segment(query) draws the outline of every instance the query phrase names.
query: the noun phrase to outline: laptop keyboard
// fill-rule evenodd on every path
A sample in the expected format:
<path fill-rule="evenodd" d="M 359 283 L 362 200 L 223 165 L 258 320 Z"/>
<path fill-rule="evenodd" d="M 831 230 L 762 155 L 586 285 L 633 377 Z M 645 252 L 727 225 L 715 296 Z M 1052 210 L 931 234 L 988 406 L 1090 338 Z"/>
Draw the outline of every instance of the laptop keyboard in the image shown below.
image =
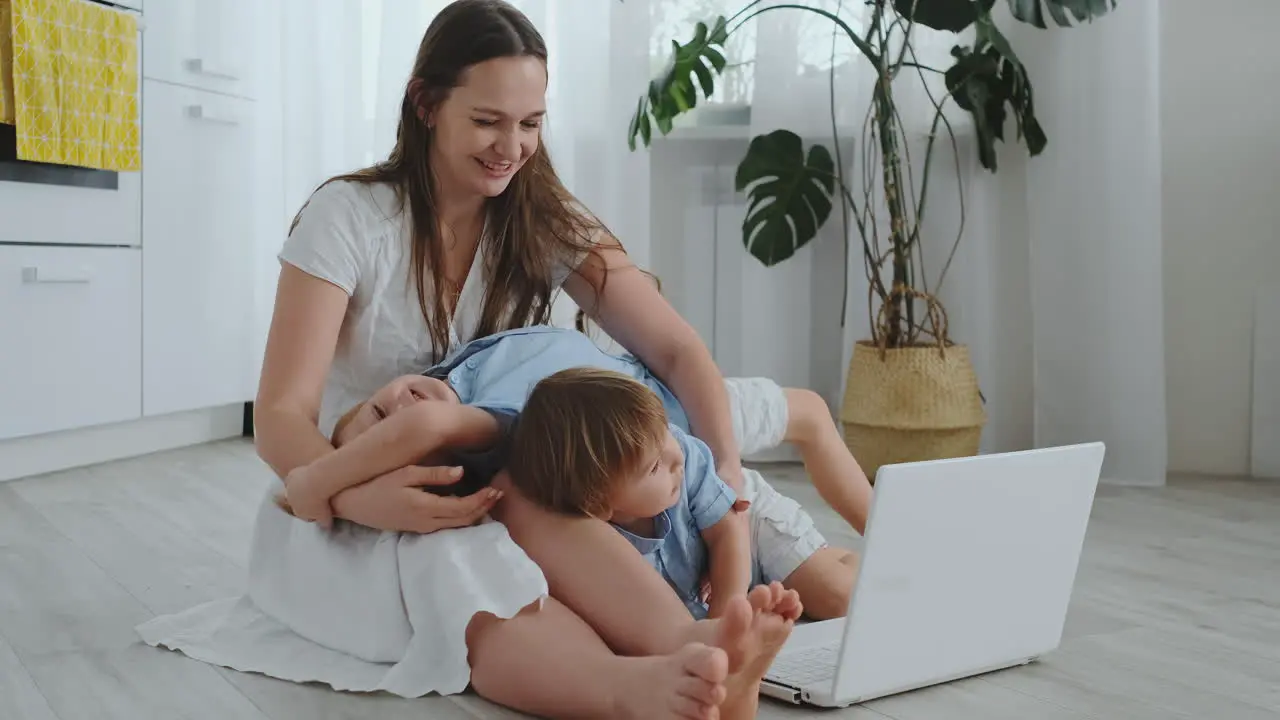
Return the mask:
<path fill-rule="evenodd" d="M 838 645 L 828 645 L 790 652 L 778 656 L 772 664 L 768 672 L 768 677 L 772 680 L 796 687 L 804 687 L 833 679 L 838 655 Z"/>

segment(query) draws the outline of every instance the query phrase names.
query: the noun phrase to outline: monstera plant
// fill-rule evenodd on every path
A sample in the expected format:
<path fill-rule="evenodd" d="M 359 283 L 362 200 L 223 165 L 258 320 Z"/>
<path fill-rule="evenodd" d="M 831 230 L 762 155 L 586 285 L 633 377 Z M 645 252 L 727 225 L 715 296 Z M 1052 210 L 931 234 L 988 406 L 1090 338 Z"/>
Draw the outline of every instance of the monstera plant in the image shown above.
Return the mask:
<path fill-rule="evenodd" d="M 863 254 L 878 300 L 886 305 L 887 323 L 870 328 L 874 339 L 895 347 L 909 346 L 931 329 L 909 321 L 914 260 L 934 144 L 941 128 L 955 141 L 944 110 L 948 100 L 971 116 L 981 164 L 991 172 L 997 169 L 996 143 L 1005 139 L 1006 120 L 1012 115 L 1016 134 L 1033 157 L 1043 151 L 1048 140 L 1035 115 L 1032 87 L 1027 70 L 990 15 L 997 0 L 850 0 L 850 5 L 871 5 L 871 19 L 859 34 L 837 14 L 813 6 L 757 0 L 747 3 L 730 18 L 721 17 L 698 23 L 687 43 L 673 42 L 668 64 L 638 100 L 627 138 L 632 150 L 672 131 L 676 117 L 693 110 L 715 91 L 717 76 L 726 69 L 725 46 L 730 36 L 761 15 L 781 11 L 809 12 L 828 18 L 876 72 L 869 128 L 878 157 L 863 159 L 877 163 L 888 222 L 875 223 L 872 202 L 860 208 L 829 148 L 820 143 L 806 148 L 799 135 L 784 128 L 753 138 L 737 169 L 736 187 L 748 197 L 748 212 L 742 228 L 744 247 L 767 267 L 784 261 L 814 238 L 838 200 L 856 223 L 863 242 Z M 905 203 L 903 158 L 900 149 L 906 137 L 892 88 L 901 75 L 937 72 L 945 79 L 946 95 L 934 98 L 936 111 L 914 207 Z M 1090 21 L 1115 8 L 1117 0 L 1006 0 L 1014 19 L 1045 30 L 1048 20 L 1065 27 Z M 955 33 L 974 30 L 972 45 L 955 45 L 949 69 L 928 68 L 917 62 L 910 40 L 913 25 Z M 872 233 L 887 232 L 886 248 L 874 253 Z M 906 41 L 891 51 L 895 34 Z"/>
<path fill-rule="evenodd" d="M 631 150 L 673 130 L 675 118 L 700 106 L 716 89 L 718 77 L 726 68 L 725 46 L 731 36 L 758 17 L 775 12 L 805 12 L 825 17 L 868 64 L 875 77 L 860 154 L 859 188 L 850 186 L 839 145 L 832 99 L 833 152 L 824 142 L 807 145 L 797 133 L 783 128 L 752 138 L 737 168 L 735 186 L 747 198 L 741 238 L 747 251 L 767 267 L 783 262 L 815 238 L 839 202 L 847 257 L 852 237 L 849 221 L 856 225 L 872 298 L 869 338 L 855 345 L 842 413 L 848 441 L 869 474 L 880 462 L 975 453 L 985 415 L 966 351 L 947 338 L 945 309 L 931 293 L 918 247 L 935 146 L 940 137 L 956 146 L 948 102 L 969 116 L 981 166 L 997 171 L 996 143 L 1005 141 L 1008 127 L 1033 157 L 1041 153 L 1049 141 L 1037 118 L 1028 71 L 992 16 L 997 0 L 846 0 L 868 19 L 855 30 L 842 14 L 804 4 L 753 0 L 733 15 L 698 23 L 687 43 L 673 41 L 670 60 L 638 101 L 627 135 Z M 1115 9 L 1117 0 L 1006 0 L 1014 20 L 1042 29 L 1087 23 Z M 904 119 L 895 100 L 894 85 L 902 79 L 925 81 L 934 110 L 925 148 L 923 170 L 907 166 L 908 123 L 918 128 L 921 118 Z M 949 33 L 971 32 L 970 41 L 952 46 L 950 67 L 932 68 L 921 63 L 912 44 L 921 26 Z M 907 440 L 869 431 L 854 439 L 851 426 L 916 432 L 915 449 L 901 449 Z M 917 351 L 929 346 L 941 359 L 935 375 L 924 374 Z M 898 443 L 899 450 L 870 457 L 872 446 Z M 932 418 L 921 418 L 921 407 L 942 407 Z M 881 367 L 868 366 L 871 349 Z M 934 282 L 940 285 L 946 264 Z"/>

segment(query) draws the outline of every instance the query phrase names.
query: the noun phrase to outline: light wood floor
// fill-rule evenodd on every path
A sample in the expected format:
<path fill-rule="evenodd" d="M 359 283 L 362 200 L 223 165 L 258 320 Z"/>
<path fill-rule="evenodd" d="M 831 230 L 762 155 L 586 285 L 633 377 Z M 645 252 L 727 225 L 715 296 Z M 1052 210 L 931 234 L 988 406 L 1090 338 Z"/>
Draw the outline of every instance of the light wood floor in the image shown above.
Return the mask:
<path fill-rule="evenodd" d="M 139 643 L 132 628 L 146 618 L 240 592 L 254 509 L 266 476 L 247 441 L 235 440 L 0 485 L 0 720 L 300 719 L 361 718 L 452 719 L 518 717 L 472 696 L 414 700 L 344 694 L 216 668 Z M 842 711 L 801 710 L 766 701 L 760 716 L 917 720 L 1018 720 L 1222 718 L 1244 720 L 1280 717 L 1280 483 L 1175 478 L 1167 488 L 1151 490 L 1104 487 L 1099 492 L 1062 649 L 1029 666 L 880 700 Z M 807 505 L 834 543 L 857 546 L 793 468 L 778 488 Z"/>

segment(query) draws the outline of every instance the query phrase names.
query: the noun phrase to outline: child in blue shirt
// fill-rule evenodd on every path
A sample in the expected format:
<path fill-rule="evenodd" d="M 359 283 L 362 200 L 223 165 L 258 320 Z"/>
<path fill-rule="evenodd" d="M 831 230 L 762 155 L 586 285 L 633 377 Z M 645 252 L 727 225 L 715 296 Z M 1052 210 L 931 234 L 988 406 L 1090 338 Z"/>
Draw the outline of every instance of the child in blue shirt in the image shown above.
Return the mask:
<path fill-rule="evenodd" d="M 708 615 L 702 580 L 727 558 L 722 524 L 738 497 L 717 475 L 711 451 L 706 444 L 669 422 L 661 399 L 641 383 L 621 373 L 594 368 L 574 368 L 552 374 L 535 385 L 513 430 L 506 465 L 513 486 L 532 501 L 552 511 L 596 517 L 611 522 L 665 579 L 698 620 Z M 750 510 L 752 586 L 778 581 L 792 587 L 795 574 L 820 576 L 826 582 L 808 582 L 796 588 L 807 611 L 810 603 L 830 608 L 833 599 L 846 604 L 857 559 L 853 553 L 825 546 L 812 547 L 800 565 L 780 577 L 770 554 L 776 552 L 764 527 L 778 518 L 758 516 L 755 502 Z M 747 482 L 764 483 L 755 472 L 747 469 Z M 809 517 L 797 505 L 794 512 Z"/>

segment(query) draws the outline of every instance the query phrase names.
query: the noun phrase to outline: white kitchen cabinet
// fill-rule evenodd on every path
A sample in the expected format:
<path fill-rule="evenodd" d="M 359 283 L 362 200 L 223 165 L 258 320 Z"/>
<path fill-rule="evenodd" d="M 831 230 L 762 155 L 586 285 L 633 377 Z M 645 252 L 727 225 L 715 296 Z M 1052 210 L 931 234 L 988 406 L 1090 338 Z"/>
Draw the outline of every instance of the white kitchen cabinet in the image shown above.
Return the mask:
<path fill-rule="evenodd" d="M 143 411 L 146 416 L 244 402 L 252 399 L 255 335 L 255 187 L 254 158 L 256 117 L 253 102 L 149 80 L 145 82 L 144 118 L 143 253 Z"/>
<path fill-rule="evenodd" d="M 250 99 L 258 98 L 256 65 L 258 47 L 248 40 L 256 35 L 256 6 L 264 0 L 163 0 L 148 4 L 145 11 L 146 29 L 143 51 L 143 77 Z"/>
<path fill-rule="evenodd" d="M 141 257 L 137 248 L 48 247 L 0 245 L 0 358 L 0 440 L 135 419 L 141 414 Z"/>

